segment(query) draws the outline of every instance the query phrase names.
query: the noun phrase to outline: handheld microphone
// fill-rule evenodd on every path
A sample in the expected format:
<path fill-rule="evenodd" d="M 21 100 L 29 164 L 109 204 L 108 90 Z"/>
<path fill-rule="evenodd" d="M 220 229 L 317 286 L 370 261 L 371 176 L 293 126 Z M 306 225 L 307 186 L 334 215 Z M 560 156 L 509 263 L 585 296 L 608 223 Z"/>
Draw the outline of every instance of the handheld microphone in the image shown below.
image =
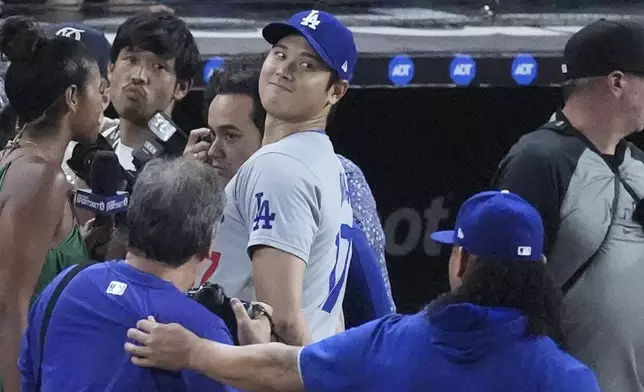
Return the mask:
<path fill-rule="evenodd" d="M 133 163 L 137 170 L 141 170 L 144 165 L 150 160 L 164 155 L 173 156 L 181 156 L 187 142 L 188 137 L 168 116 L 161 112 L 156 112 L 148 122 L 148 127 L 151 132 L 141 147 L 133 151 Z"/>
<path fill-rule="evenodd" d="M 115 153 L 111 151 L 97 151 L 91 165 L 89 183 L 91 189 L 80 189 L 76 191 L 75 205 L 79 207 L 96 213 L 96 224 L 103 223 L 107 219 L 111 219 L 111 215 L 127 211 L 128 199 L 129 193 L 119 190 L 123 187 L 125 180 L 123 170 Z"/>

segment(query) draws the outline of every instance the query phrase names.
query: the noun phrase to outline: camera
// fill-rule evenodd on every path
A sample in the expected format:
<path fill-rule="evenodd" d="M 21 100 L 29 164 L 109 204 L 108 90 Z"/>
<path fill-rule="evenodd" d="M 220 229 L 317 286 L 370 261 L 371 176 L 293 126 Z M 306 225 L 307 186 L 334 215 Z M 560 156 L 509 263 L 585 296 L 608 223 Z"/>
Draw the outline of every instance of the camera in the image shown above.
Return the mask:
<path fill-rule="evenodd" d="M 234 344 L 239 345 L 237 334 L 237 321 L 234 312 L 230 303 L 231 298 L 226 296 L 222 287 L 216 284 L 207 282 L 196 289 L 192 289 L 187 292 L 188 296 L 201 304 L 213 313 L 220 317 L 230 330 Z M 243 301 L 242 302 L 247 312 L 251 309 L 251 303 Z"/>

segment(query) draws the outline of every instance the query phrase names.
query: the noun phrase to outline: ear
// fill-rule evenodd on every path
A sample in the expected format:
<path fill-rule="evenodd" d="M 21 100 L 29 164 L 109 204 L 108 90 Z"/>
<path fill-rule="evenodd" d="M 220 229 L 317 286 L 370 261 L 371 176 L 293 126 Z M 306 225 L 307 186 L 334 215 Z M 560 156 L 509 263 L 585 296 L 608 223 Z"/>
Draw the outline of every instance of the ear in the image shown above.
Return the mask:
<path fill-rule="evenodd" d="M 614 96 L 619 97 L 623 95 L 625 87 L 628 82 L 627 78 L 626 78 L 624 73 L 620 71 L 612 71 L 608 76 L 607 81 L 608 79 L 609 88 L 611 92 Z"/>
<path fill-rule="evenodd" d="M 332 84 L 328 92 L 328 101 L 330 105 L 334 105 L 345 95 L 348 90 L 348 81 L 342 80 Z"/>
<path fill-rule="evenodd" d="M 110 87 L 109 82 L 105 81 L 105 79 L 102 80 L 105 84 L 104 90 L 102 94 L 103 111 L 104 111 L 109 107 L 110 101 Z"/>
<path fill-rule="evenodd" d="M 173 97 L 174 101 L 179 101 L 183 99 L 187 94 L 192 86 L 192 80 L 188 80 L 190 81 L 178 81 L 175 86 L 175 91 L 174 89 Z"/>
<path fill-rule="evenodd" d="M 76 112 L 78 107 L 79 101 L 79 93 L 78 89 L 76 85 L 70 85 L 65 91 L 64 98 L 66 106 L 69 112 L 74 113 Z"/>
<path fill-rule="evenodd" d="M 114 63 L 110 62 L 108 65 L 107 71 L 107 79 L 111 86 L 112 81 L 112 77 L 115 66 Z"/>
<path fill-rule="evenodd" d="M 111 100 L 110 101 L 109 91 L 109 87 L 103 95 L 102 94 L 103 111 L 107 110 L 108 106 L 109 107 Z"/>
<path fill-rule="evenodd" d="M 463 248 L 459 247 L 459 254 L 457 260 L 455 275 L 461 280 L 467 270 L 470 263 L 474 258 L 466 251 Z"/>

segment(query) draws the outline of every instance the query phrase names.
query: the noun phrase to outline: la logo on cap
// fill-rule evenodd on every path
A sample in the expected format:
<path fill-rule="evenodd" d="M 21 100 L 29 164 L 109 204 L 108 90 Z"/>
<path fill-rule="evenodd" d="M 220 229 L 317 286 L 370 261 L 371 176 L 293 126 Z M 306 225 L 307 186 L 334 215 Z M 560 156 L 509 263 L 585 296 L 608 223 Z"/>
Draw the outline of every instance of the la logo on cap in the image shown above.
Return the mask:
<path fill-rule="evenodd" d="M 464 239 L 464 235 L 463 231 L 459 228 L 457 231 L 457 238 L 462 239 Z"/>
<path fill-rule="evenodd" d="M 321 22 L 319 19 L 319 11 L 317 10 L 312 10 L 308 15 L 301 20 L 300 24 L 309 28 L 313 30 L 317 30 L 316 29 Z"/>

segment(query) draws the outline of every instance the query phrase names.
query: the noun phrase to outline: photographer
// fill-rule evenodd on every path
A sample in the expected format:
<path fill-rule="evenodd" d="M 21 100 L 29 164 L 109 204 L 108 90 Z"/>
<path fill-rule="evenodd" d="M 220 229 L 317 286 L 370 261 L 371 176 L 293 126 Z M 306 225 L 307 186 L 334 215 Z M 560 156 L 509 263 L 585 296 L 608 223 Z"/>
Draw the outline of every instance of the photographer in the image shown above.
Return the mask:
<path fill-rule="evenodd" d="M 94 142 L 97 136 L 102 103 L 100 75 L 96 60 L 79 42 L 59 37 L 49 40 L 35 20 L 22 17 L 12 17 L 5 20 L 0 31 L 0 49 L 11 61 L 6 77 L 5 86 L 11 107 L 17 115 L 18 133 L 2 152 L 0 162 L 0 250 L 3 257 L 0 267 L 0 367 L 7 392 L 19 391 L 19 375 L 16 367 L 20 338 L 26 325 L 30 300 L 58 274 L 69 266 L 87 261 L 87 250 L 69 195 L 70 187 L 61 168 L 64 151 L 71 140 Z"/>
<path fill-rule="evenodd" d="M 122 340 L 128 330 L 138 319 L 150 315 L 163 322 L 179 322 L 201 337 L 225 344 L 233 343 L 229 331 L 223 320 L 184 294 L 194 282 L 196 267 L 207 253 L 214 225 L 220 219 L 224 202 L 223 183 L 212 168 L 200 162 L 181 158 L 169 161 L 151 160 L 138 177 L 129 204 L 126 223 L 130 229 L 128 253 L 125 260 L 97 263 L 82 270 L 70 268 L 59 275 L 37 300 L 30 315 L 28 328 L 23 340 L 19 364 L 22 375 L 22 392 L 37 391 L 41 379 L 40 391 L 165 391 L 226 391 L 231 389 L 193 372 L 169 373 L 156 370 L 140 370 L 128 362 L 128 354 L 123 351 Z M 58 287 L 63 287 L 51 313 L 46 310 L 55 299 Z M 44 344 L 40 332 L 47 326 Z M 50 315 L 47 325 L 44 320 Z"/>
<path fill-rule="evenodd" d="M 479 193 L 466 201 L 460 209 L 454 231 L 436 233 L 431 237 L 438 242 L 453 245 L 449 265 L 450 293 L 429 304 L 425 310 L 415 315 L 392 315 L 349 330 L 303 348 L 274 343 L 239 347 L 230 347 L 201 339 L 177 324 L 162 324 L 149 320 L 138 321 L 137 328 L 128 330 L 128 337 L 145 346 L 126 343 L 124 348 L 134 355 L 132 362 L 139 365 L 176 369 L 189 368 L 248 391 L 350 391 L 389 392 L 393 391 L 508 392 L 599 392 L 597 382 L 591 370 L 557 347 L 556 341 L 560 339 L 560 294 L 547 274 L 543 253 L 543 223 L 537 210 L 517 195 L 497 191 Z M 249 323 L 248 317 L 238 311 L 240 326 Z M 257 335 L 266 341 L 266 333 Z"/>

